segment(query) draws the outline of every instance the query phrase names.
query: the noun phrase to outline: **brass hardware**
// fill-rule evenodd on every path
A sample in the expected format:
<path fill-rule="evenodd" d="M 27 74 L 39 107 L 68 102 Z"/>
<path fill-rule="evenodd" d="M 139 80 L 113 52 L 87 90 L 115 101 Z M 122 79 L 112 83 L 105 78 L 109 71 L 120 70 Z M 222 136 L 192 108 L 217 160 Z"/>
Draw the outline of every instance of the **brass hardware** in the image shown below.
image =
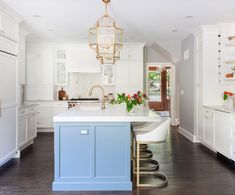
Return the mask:
<path fill-rule="evenodd" d="M 98 88 L 101 89 L 102 93 L 102 101 L 101 99 L 102 103 L 102 109 L 105 109 L 105 91 L 103 87 L 99 85 L 95 85 L 91 87 L 89 93 L 90 97 L 92 94 L 92 92 L 94 88 Z"/>

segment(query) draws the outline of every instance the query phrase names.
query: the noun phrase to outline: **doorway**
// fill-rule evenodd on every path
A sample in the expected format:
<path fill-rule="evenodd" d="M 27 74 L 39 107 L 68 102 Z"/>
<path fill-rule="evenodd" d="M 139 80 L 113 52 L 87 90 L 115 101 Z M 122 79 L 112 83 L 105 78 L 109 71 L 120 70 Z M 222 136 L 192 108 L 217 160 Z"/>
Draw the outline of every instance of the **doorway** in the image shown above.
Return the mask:
<path fill-rule="evenodd" d="M 167 64 L 158 64 L 154 65 L 148 65 L 147 68 L 147 94 L 149 98 L 149 104 L 150 108 L 155 110 L 158 111 L 170 111 L 171 103 L 171 88 L 172 72 L 171 68 L 173 68 Z"/>

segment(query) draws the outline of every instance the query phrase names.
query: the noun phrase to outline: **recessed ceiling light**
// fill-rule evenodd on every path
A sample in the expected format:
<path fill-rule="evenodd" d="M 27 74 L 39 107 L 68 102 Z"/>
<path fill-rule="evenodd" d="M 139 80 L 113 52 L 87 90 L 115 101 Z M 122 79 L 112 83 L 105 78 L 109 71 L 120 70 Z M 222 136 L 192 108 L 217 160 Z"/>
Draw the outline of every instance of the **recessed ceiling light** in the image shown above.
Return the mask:
<path fill-rule="evenodd" d="M 194 17 L 190 15 L 189 16 L 185 16 L 186 19 L 192 19 Z"/>
<path fill-rule="evenodd" d="M 42 16 L 35 14 L 31 16 L 34 18 L 40 18 Z"/>
<path fill-rule="evenodd" d="M 178 32 L 178 30 L 177 29 L 173 29 L 172 32 Z"/>

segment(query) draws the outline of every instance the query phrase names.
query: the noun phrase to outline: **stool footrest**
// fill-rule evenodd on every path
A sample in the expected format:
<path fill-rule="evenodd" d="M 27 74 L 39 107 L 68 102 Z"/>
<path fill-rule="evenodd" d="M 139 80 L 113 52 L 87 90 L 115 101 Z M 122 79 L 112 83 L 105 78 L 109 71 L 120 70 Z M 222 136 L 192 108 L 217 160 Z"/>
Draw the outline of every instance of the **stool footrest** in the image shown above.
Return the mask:
<path fill-rule="evenodd" d="M 137 184 L 137 187 L 162 187 L 167 185 L 168 181 L 166 176 L 158 172 L 139 172 L 140 178 L 142 174 L 143 175 L 152 175 L 158 179 L 163 180 L 159 183 L 149 184 L 145 184 L 141 183 Z"/>
<path fill-rule="evenodd" d="M 153 155 L 152 151 L 148 150 L 143 150 L 145 151 L 140 151 L 140 158 L 152 158 L 153 156 Z"/>

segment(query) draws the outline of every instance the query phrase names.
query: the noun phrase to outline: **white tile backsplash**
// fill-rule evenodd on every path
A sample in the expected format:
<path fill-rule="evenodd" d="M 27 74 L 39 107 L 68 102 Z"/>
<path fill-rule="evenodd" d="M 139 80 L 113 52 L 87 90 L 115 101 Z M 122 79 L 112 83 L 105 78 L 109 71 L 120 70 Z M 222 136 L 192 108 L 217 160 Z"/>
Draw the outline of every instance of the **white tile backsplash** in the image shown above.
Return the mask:
<path fill-rule="evenodd" d="M 102 73 L 69 73 L 68 80 L 68 84 L 67 86 L 63 86 L 69 96 L 69 98 L 76 98 L 80 96 L 81 97 L 88 97 L 89 89 L 94 85 L 101 85 L 102 87 Z M 103 86 L 105 90 L 106 94 L 115 92 L 115 87 L 113 86 Z M 101 91 L 98 89 L 94 89 L 92 96 L 93 97 L 100 97 L 101 95 Z M 58 85 L 57 90 L 57 91 L 62 87 Z"/>

